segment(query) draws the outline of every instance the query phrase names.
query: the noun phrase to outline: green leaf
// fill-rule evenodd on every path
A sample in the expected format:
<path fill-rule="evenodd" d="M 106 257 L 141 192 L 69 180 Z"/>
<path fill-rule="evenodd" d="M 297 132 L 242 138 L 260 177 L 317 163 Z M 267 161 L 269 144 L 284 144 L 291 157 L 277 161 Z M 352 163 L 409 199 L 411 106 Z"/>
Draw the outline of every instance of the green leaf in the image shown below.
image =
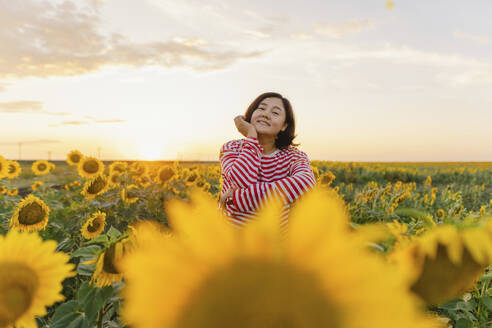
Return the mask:
<path fill-rule="evenodd" d="M 492 311 L 492 297 L 490 296 L 483 296 L 480 300 L 485 306 L 489 311 Z"/>
<path fill-rule="evenodd" d="M 106 235 L 100 235 L 92 239 L 85 242 L 84 241 L 84 245 L 96 244 L 97 243 L 102 244 L 106 244 L 108 241 L 108 239 Z"/>
<path fill-rule="evenodd" d="M 107 233 L 108 237 L 109 236 L 111 240 L 115 240 L 116 239 L 121 235 L 120 231 L 119 231 L 116 229 L 112 227 L 111 226 Z"/>
<path fill-rule="evenodd" d="M 462 302 L 461 301 L 460 299 L 456 299 L 452 300 L 443 304 L 439 305 L 439 308 L 447 310 L 454 311 L 458 309 L 458 303 Z"/>
<path fill-rule="evenodd" d="M 94 272 L 95 268 L 95 264 L 82 264 L 82 263 L 77 266 L 77 271 L 79 275 L 84 276 L 92 276 Z"/>
<path fill-rule="evenodd" d="M 78 294 L 78 301 L 81 307 L 86 314 L 89 325 L 93 325 L 93 324 L 97 318 L 99 312 L 111 297 L 113 290 L 111 286 L 100 288 L 95 288 L 91 286 L 86 281 L 80 288 Z"/>
<path fill-rule="evenodd" d="M 473 327 L 473 323 L 469 320 L 464 318 L 462 318 L 456 321 L 456 323 L 455 328 L 471 328 Z"/>
<path fill-rule="evenodd" d="M 101 247 L 97 245 L 91 245 L 89 246 L 80 248 L 74 252 L 72 253 L 71 257 L 73 258 L 77 257 L 92 258 L 96 257 L 99 253 L 101 249 Z"/>
<path fill-rule="evenodd" d="M 393 212 L 397 215 L 400 216 L 413 218 L 417 220 L 422 221 L 427 227 L 431 227 L 435 225 L 435 224 L 432 220 L 432 216 L 430 216 L 427 212 L 413 208 L 398 208 Z"/>
<path fill-rule="evenodd" d="M 73 300 L 68 302 L 67 302 L 60 305 L 55 312 L 51 323 L 49 328 L 89 328 L 89 325 L 86 319 L 85 314 L 79 311 L 79 306 L 77 302 Z"/>

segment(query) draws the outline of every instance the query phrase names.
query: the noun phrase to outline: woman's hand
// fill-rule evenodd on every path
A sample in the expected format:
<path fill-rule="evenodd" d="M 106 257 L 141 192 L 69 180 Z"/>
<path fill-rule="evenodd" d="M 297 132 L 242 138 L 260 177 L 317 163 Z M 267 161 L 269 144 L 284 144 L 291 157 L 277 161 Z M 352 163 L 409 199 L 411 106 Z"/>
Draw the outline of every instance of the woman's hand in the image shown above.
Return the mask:
<path fill-rule="evenodd" d="M 224 209 L 226 204 L 231 204 L 233 203 L 232 198 L 234 191 L 240 188 L 230 188 L 229 190 L 222 195 L 219 199 L 219 205 L 218 203 L 219 209 Z"/>
<path fill-rule="evenodd" d="M 244 116 L 243 115 L 239 115 L 234 118 L 234 120 L 235 124 L 239 132 L 246 137 L 253 137 L 257 138 L 257 132 L 255 127 L 250 123 L 246 121 Z"/>

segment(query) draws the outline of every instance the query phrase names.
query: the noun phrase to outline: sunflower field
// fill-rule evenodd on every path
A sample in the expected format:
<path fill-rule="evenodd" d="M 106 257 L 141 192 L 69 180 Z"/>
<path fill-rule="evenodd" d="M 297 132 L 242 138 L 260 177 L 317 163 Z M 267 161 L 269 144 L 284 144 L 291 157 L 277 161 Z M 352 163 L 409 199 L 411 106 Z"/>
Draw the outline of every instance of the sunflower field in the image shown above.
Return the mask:
<path fill-rule="evenodd" d="M 257 218 L 240 231 L 229 224 L 217 206 L 221 188 L 220 164 L 216 163 L 102 161 L 73 149 L 64 162 L 9 160 L 0 156 L 0 327 L 150 327 L 341 327 L 345 328 L 394 327 L 492 327 L 492 219 L 492 163 L 357 163 L 312 161 L 311 166 L 318 184 L 295 202 L 290 213 L 287 234 L 280 231 L 281 202 L 273 197 L 259 210 Z"/>

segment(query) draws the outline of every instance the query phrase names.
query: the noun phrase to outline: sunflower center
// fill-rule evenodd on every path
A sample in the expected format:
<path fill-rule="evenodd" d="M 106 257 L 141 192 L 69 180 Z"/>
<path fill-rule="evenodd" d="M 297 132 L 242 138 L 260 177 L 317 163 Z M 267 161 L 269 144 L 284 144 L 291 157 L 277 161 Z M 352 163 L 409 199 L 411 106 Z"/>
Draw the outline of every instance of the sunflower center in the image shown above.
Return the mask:
<path fill-rule="evenodd" d="M 126 193 L 127 199 L 137 198 L 138 196 L 137 192 L 133 189 L 127 189 Z"/>
<path fill-rule="evenodd" d="M 329 301 L 320 280 L 315 274 L 300 270 L 287 263 L 273 263 L 249 260 L 242 260 L 217 271 L 205 280 L 190 297 L 178 319 L 176 327 L 268 327 L 279 328 L 302 327 L 322 327 L 337 328 L 341 327 L 341 313 L 333 303 Z"/>
<path fill-rule="evenodd" d="M 116 269 L 115 263 L 114 265 L 115 249 L 115 244 L 113 244 L 106 250 L 104 254 L 103 269 L 104 272 L 113 274 L 117 274 L 121 273 Z"/>
<path fill-rule="evenodd" d="M 44 210 L 41 205 L 35 202 L 33 202 L 21 208 L 19 212 L 19 217 L 18 219 L 20 224 L 27 225 L 33 225 L 37 223 L 41 222 L 46 214 Z"/>
<path fill-rule="evenodd" d="M 88 227 L 87 225 L 87 230 L 92 233 L 96 232 L 100 228 L 101 224 L 99 220 L 97 219 L 89 223 Z"/>
<path fill-rule="evenodd" d="M 80 160 L 80 155 L 76 154 L 72 154 L 70 158 L 73 163 L 78 163 Z"/>
<path fill-rule="evenodd" d="M 451 299 L 465 292 L 467 287 L 482 273 L 485 267 L 476 262 L 466 247 L 463 250 L 462 259 L 460 265 L 455 265 L 449 258 L 445 246 L 438 243 L 437 251 L 435 259 L 426 258 L 423 265 L 423 269 L 417 281 L 411 286 L 411 290 L 424 299 L 426 303 L 432 305 L 440 303 L 448 299 Z"/>
<path fill-rule="evenodd" d="M 32 270 L 23 264 L 15 263 L 2 263 L 0 266 L 0 326 L 2 327 L 13 323 L 25 313 L 29 308 L 38 287 L 38 278 Z"/>
<path fill-rule="evenodd" d="M 8 168 L 9 173 L 11 174 L 15 172 L 16 171 L 16 167 L 13 165 L 9 165 Z"/>
<path fill-rule="evenodd" d="M 106 184 L 105 180 L 100 177 L 97 177 L 89 186 L 87 190 L 88 193 L 91 194 L 96 194 L 103 190 Z"/>
<path fill-rule="evenodd" d="M 83 164 L 83 170 L 88 173 L 94 173 L 98 172 L 99 168 L 99 166 L 97 162 L 93 160 L 89 160 Z"/>
<path fill-rule="evenodd" d="M 46 164 L 42 163 L 38 165 L 38 170 L 43 171 L 47 168 Z"/>
<path fill-rule="evenodd" d="M 119 181 L 118 182 L 119 178 L 119 174 L 113 174 L 112 176 L 111 174 L 111 179 L 112 183 L 118 183 Z"/>
<path fill-rule="evenodd" d="M 124 171 L 123 167 L 119 166 L 115 166 L 113 169 L 113 171 L 120 172 L 118 173 L 123 173 Z"/>
<path fill-rule="evenodd" d="M 174 174 L 173 170 L 170 168 L 165 168 L 160 172 L 159 177 L 161 181 L 161 182 L 165 182 L 169 180 Z"/>
<path fill-rule="evenodd" d="M 197 176 L 196 174 L 191 174 L 193 175 L 188 176 L 187 181 L 192 183 L 193 182 L 196 180 Z"/>

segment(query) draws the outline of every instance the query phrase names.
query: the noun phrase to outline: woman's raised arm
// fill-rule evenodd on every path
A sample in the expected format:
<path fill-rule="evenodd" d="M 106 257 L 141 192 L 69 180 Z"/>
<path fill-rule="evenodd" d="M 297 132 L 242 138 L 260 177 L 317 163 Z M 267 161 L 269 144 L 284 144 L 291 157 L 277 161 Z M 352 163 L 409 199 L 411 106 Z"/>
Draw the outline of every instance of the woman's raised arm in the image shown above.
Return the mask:
<path fill-rule="evenodd" d="M 263 147 L 258 143 L 258 139 L 254 137 L 248 137 L 243 139 L 230 141 L 223 145 L 220 150 L 220 157 L 221 169 L 228 181 L 236 186 L 240 188 L 245 188 L 258 182 L 258 176 L 260 165 L 261 155 L 263 151 Z"/>
<path fill-rule="evenodd" d="M 272 196 L 279 196 L 284 204 L 288 204 L 292 203 L 300 197 L 305 192 L 315 186 L 316 182 L 314 175 L 310 166 L 310 162 L 305 152 L 299 151 L 299 153 L 292 162 L 290 169 L 292 174 L 288 177 L 271 182 L 262 182 L 238 189 L 234 193 L 232 198 L 235 206 L 242 211 L 254 211 L 263 206 L 266 199 Z"/>

